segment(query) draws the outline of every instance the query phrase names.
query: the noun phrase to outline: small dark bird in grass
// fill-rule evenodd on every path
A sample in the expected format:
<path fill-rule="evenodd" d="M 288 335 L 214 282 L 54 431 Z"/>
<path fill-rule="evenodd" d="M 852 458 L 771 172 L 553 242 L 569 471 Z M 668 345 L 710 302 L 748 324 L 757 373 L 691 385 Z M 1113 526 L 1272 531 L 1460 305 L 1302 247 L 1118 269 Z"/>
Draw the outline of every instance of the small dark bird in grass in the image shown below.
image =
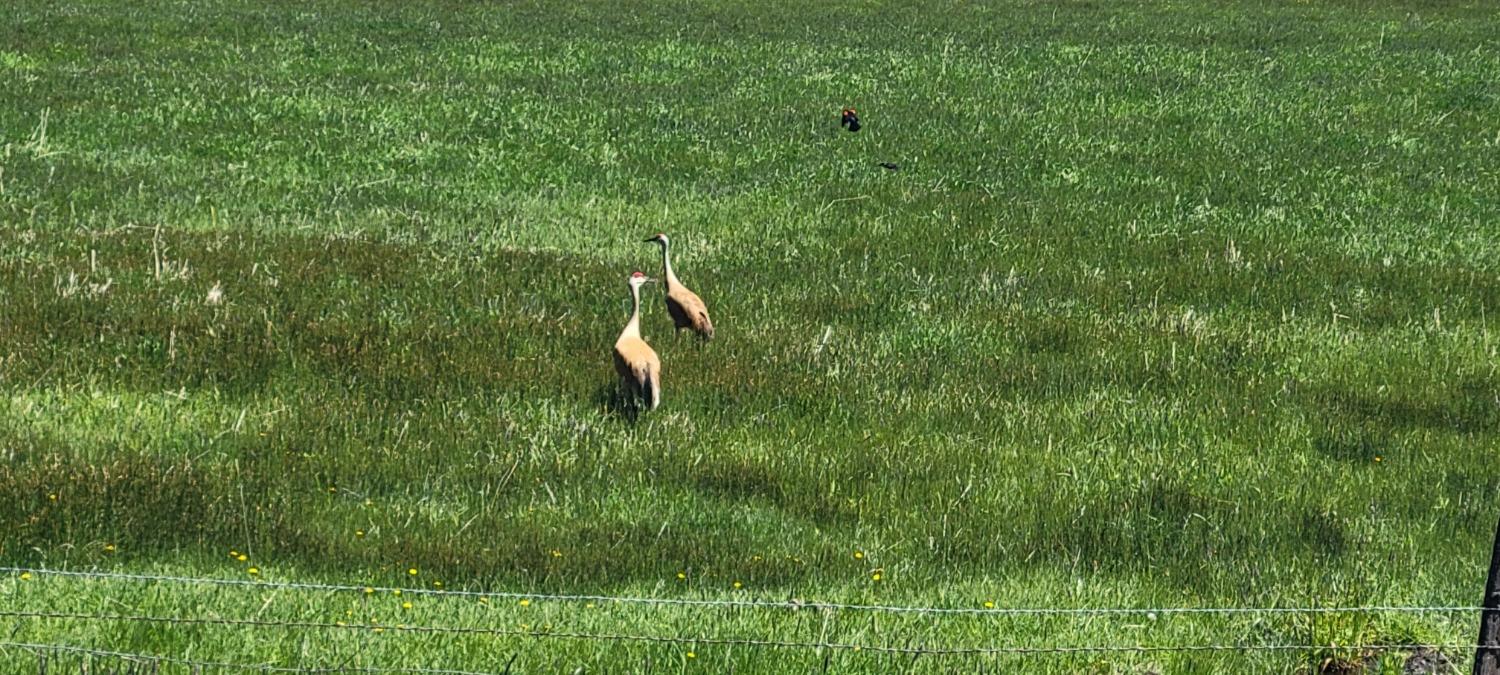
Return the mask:
<path fill-rule="evenodd" d="M 900 166 L 898 164 L 889 162 L 880 162 L 879 166 L 888 170 L 895 171 L 900 169 Z"/>
<path fill-rule="evenodd" d="M 842 113 L 841 126 L 847 127 L 848 131 L 852 132 L 856 132 L 860 130 L 861 126 L 856 110 L 852 108 L 843 108 Z"/>

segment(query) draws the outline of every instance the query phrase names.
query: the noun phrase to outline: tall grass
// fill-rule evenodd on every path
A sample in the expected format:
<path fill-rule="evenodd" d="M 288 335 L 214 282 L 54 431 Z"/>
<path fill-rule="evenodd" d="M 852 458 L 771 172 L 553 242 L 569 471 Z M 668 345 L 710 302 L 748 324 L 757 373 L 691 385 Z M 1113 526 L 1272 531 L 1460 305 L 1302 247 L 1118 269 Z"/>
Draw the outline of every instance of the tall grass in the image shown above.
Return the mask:
<path fill-rule="evenodd" d="M 288 578 L 496 589 L 982 606 L 1471 604 L 1479 595 L 1500 486 L 1499 195 L 1499 16 L 1482 3 L 824 3 L 233 3 L 21 2 L 0 30 L 0 562 L 18 564 Z M 1470 639 L 1469 616 L 1174 618 L 1154 623 L 900 619 L 742 611 L 490 607 L 428 602 L 429 620 L 633 633 L 745 635 L 890 645 L 1457 642 Z M 825 664 L 816 651 L 681 646 L 365 633 L 315 649 L 294 633 L 24 620 L 21 638 L 306 665 L 337 663 L 353 648 L 364 662 L 500 670 L 513 652 L 517 668 L 810 670 Z M 673 338 L 663 307 L 648 304 L 644 330 L 664 361 L 665 406 L 634 424 L 616 411 L 608 346 L 626 318 L 626 274 L 659 264 L 644 235 L 671 232 L 680 276 L 709 302 L 720 335 L 706 347 Z M 0 589 L 13 607 L 123 607 L 142 612 L 337 616 L 391 622 L 405 610 L 366 599 L 8 578 Z M 917 658 L 838 651 L 832 670 L 1285 671 L 1355 652 Z M 850 135 L 836 124 L 841 106 L 859 107 L 865 129 Z"/>

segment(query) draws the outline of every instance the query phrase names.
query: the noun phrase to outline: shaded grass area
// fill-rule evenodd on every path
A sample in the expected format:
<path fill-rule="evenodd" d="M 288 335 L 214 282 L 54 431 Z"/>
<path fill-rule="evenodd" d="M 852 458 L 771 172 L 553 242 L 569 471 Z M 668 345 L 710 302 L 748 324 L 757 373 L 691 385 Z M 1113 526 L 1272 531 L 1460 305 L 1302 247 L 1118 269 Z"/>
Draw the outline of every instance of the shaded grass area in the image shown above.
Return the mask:
<path fill-rule="evenodd" d="M 760 326 L 704 348 L 663 338 L 676 366 L 671 408 L 636 425 L 609 414 L 598 398 L 613 382 L 597 357 L 619 321 L 618 301 L 570 303 L 568 283 L 516 291 L 516 277 L 561 279 L 594 272 L 541 253 L 467 256 L 378 242 L 127 230 L 81 242 L 73 235 L 36 234 L 27 265 L 7 265 L 9 373 L 21 387 L 10 396 L 5 421 L 13 441 L 4 490 L 31 522 L 11 540 L 18 550 L 108 539 L 143 557 L 229 541 L 332 571 L 417 559 L 461 577 L 563 588 L 579 583 L 635 583 L 691 567 L 765 583 L 816 582 L 818 568 L 876 540 L 914 556 L 917 574 L 1002 573 L 1018 563 L 1164 571 L 1208 591 L 1262 555 L 1342 562 L 1376 521 L 1336 514 L 1340 506 L 1430 507 L 1424 478 L 1454 488 L 1459 518 L 1482 513 L 1473 475 L 1450 475 L 1447 466 L 1483 466 L 1497 422 L 1492 345 L 1484 332 L 1433 326 L 1338 328 L 1323 317 L 1280 320 L 1244 307 L 1235 321 L 1148 309 L 1114 315 L 1097 308 L 1050 312 L 1051 293 L 1021 293 L 1013 314 L 965 333 L 959 307 L 935 307 L 864 330 L 838 325 L 844 310 L 805 310 L 806 334 Z M 1266 580 L 1267 588 L 1311 582 L 1302 568 Z M 223 305 L 205 303 L 207 279 L 226 280 Z M 723 296 L 721 315 L 752 315 L 734 296 Z M 776 552 L 789 560 L 750 566 L 750 552 Z M 157 260 L 192 275 L 156 279 Z M 548 558 L 559 546 L 575 552 L 564 566 Z M 814 338 L 818 325 L 834 326 L 826 343 Z M 64 274 L 80 277 L 70 296 Z"/>
<path fill-rule="evenodd" d="M 657 3 L 624 9 L 599 3 L 150 4 L 20 3 L 0 41 L 0 318 L 0 562 L 243 574 L 224 550 L 247 551 L 264 575 L 397 584 L 412 566 L 451 584 L 491 588 L 952 604 L 1078 605 L 1463 604 L 1477 594 L 1500 481 L 1500 346 L 1497 342 L 1496 14 L 1473 2 L 1390 8 L 1317 3 L 836 5 Z M 705 347 L 673 339 L 660 305 L 647 306 L 646 331 L 665 363 L 666 407 L 634 424 L 615 409 L 607 350 L 627 313 L 626 274 L 658 265 L 641 236 L 672 232 L 680 274 L 711 304 L 720 337 Z M 1335 639 L 1341 644 L 1462 641 L 1458 618 L 1386 617 L 1162 625 L 1161 642 Z M 902 663 L 909 668 L 1029 667 L 1108 672 L 1164 664 L 1175 672 L 1296 669 L 1324 654 Z M 291 642 L 207 631 L 164 638 L 58 623 L 26 627 L 32 638 L 68 637 L 171 651 L 206 643 L 251 660 L 293 663 Z M 1114 624 L 925 627 L 914 621 L 870 629 L 881 642 L 1109 640 Z M 819 623 L 627 611 L 592 627 L 817 636 Z M 532 667 L 686 662 L 674 646 L 613 653 L 520 642 L 513 646 Z M 482 648 L 398 643 L 387 660 L 499 669 Z M 5 590 L 33 608 L 125 598 L 125 590 L 54 584 L 44 594 L 13 581 Z M 816 669 L 817 655 L 723 651 L 715 665 L 774 671 L 783 657 Z M 237 601 L 171 591 L 153 609 L 242 611 Z M 847 655 L 846 671 L 887 672 L 897 662 Z M 859 106 L 866 130 L 839 132 L 835 113 Z M 493 619 L 454 609 L 447 621 Z"/>

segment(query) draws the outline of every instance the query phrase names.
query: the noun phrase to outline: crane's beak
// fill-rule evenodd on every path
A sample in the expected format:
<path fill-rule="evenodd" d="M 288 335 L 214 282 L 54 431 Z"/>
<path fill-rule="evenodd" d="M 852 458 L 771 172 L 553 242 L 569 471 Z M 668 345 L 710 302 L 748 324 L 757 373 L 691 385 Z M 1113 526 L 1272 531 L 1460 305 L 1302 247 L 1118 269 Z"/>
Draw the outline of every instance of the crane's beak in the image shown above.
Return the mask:
<path fill-rule="evenodd" d="M 652 237 L 644 240 L 642 241 L 645 243 L 651 243 L 658 242 L 660 238 L 656 237 Z"/>

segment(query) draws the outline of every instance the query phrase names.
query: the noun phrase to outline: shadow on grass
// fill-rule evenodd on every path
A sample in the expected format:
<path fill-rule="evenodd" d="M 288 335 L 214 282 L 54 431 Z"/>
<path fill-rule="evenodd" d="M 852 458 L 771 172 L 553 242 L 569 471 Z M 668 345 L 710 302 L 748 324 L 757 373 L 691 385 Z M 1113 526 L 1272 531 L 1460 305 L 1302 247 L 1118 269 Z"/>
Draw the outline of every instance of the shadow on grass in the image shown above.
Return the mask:
<path fill-rule="evenodd" d="M 1371 424 L 1360 424 L 1331 430 L 1315 437 L 1312 444 L 1314 449 L 1321 454 L 1335 460 L 1358 463 L 1369 463 L 1388 454 L 1393 447 L 1389 432 L 1373 428 Z"/>
<path fill-rule="evenodd" d="M 94 465 L 78 466 L 62 452 L 40 452 L 24 463 L 0 466 L 0 563 L 56 561 L 43 551 L 65 551 L 71 565 L 109 565 L 129 559 L 147 564 L 199 551 L 212 560 L 220 549 L 255 550 L 260 560 L 296 566 L 334 580 L 374 574 L 371 582 L 401 584 L 407 562 L 453 582 L 493 587 L 601 591 L 654 579 L 672 583 L 677 570 L 741 579 L 760 588 L 801 585 L 847 568 L 849 541 L 833 534 L 861 524 L 858 512 L 835 512 L 838 502 L 790 492 L 770 475 L 743 467 L 700 479 L 697 488 L 720 494 L 722 499 L 679 503 L 681 511 L 640 520 L 602 505 L 567 514 L 505 515 L 521 511 L 504 504 L 462 529 L 434 528 L 419 536 L 398 536 L 409 527 L 408 515 L 384 508 L 365 509 L 355 497 L 331 493 L 315 470 L 291 472 L 274 456 L 242 460 L 237 471 L 188 459 L 133 455 Z M 971 575 L 1021 566 L 1046 568 L 1093 567 L 1097 572 L 1131 574 L 1145 567 L 1171 570 L 1174 583 L 1211 591 L 1216 581 L 1204 571 L 1270 555 L 1333 562 L 1349 552 L 1351 534 L 1340 518 L 1304 508 L 1259 515 L 1186 484 L 1162 484 L 1072 507 L 1082 518 L 1061 517 L 1047 505 L 998 521 L 960 517 L 942 525 L 906 522 L 910 534 L 934 547 L 921 555 L 951 570 Z M 818 523 L 831 535 L 817 540 L 787 539 L 726 517 L 746 502 L 761 499 L 791 517 Z M 372 530 L 372 537 L 358 539 L 347 535 L 356 526 Z M 995 556 L 993 541 L 1008 540 L 1006 555 Z M 118 553 L 105 553 L 102 542 L 118 545 Z"/>
<path fill-rule="evenodd" d="M 1482 378 L 1469 378 L 1424 397 L 1421 391 L 1395 391 L 1377 392 L 1347 387 L 1321 387 L 1310 392 L 1310 402 L 1330 419 L 1347 421 L 1353 429 L 1338 435 L 1359 437 L 1358 445 L 1370 445 L 1368 438 L 1374 428 L 1389 432 L 1420 429 L 1468 434 L 1493 432 L 1500 428 L 1500 383 Z M 1360 452 L 1356 458 L 1365 459 L 1368 453 Z"/>
<path fill-rule="evenodd" d="M 600 384 L 595 388 L 591 398 L 594 407 L 601 410 L 607 418 L 634 424 L 638 422 L 642 411 L 640 407 L 629 392 L 618 382 L 614 381 Z"/>

